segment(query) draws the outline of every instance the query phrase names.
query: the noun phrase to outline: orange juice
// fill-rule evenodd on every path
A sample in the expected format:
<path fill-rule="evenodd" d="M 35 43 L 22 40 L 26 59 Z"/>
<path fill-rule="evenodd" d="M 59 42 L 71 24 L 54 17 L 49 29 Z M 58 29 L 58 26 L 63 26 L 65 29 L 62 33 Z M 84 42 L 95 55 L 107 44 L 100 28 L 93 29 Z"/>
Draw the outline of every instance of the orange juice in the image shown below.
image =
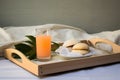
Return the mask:
<path fill-rule="evenodd" d="M 37 54 L 37 59 L 41 60 L 44 59 L 50 59 L 51 55 L 51 36 L 49 35 L 37 35 L 36 38 L 36 46 L 37 52 L 36 50 Z"/>

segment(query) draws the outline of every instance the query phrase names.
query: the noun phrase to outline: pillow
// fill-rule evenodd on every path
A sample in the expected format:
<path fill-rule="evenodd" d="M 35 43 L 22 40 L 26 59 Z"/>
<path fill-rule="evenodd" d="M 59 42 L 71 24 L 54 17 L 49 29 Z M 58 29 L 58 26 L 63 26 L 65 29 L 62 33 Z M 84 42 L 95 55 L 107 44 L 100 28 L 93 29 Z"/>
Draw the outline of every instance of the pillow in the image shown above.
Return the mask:
<path fill-rule="evenodd" d="M 8 33 L 2 28 L 0 28 L 0 56 L 1 56 L 4 48 L 9 46 L 7 45 L 12 42 L 12 39 Z M 6 45 L 6 46 L 5 47 L 5 45 Z"/>

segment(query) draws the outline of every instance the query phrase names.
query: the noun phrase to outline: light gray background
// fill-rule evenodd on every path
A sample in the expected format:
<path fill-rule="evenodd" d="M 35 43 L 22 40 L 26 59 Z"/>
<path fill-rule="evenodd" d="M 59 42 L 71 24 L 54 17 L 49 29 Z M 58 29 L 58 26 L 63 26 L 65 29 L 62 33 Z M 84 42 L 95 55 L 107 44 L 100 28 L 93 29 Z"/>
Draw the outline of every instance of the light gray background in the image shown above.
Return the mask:
<path fill-rule="evenodd" d="M 23 26 L 38 25 L 52 23 L 64 24 L 68 25 L 75 26 L 79 27 L 85 30 L 89 33 L 93 33 L 102 31 L 111 30 L 115 30 L 120 29 L 120 0 L 0 0 L 0 25 L 1 27 L 8 26 Z"/>

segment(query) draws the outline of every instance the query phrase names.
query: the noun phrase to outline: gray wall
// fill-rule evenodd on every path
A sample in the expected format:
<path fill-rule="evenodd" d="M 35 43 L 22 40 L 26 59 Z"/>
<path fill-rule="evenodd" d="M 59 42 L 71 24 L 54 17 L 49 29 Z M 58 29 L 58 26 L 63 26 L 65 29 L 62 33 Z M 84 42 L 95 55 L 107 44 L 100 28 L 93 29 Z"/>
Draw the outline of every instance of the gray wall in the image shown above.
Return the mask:
<path fill-rule="evenodd" d="M 4 27 L 5 26 L 22 26 L 39 25 L 49 23 L 56 23 L 63 24 L 80 27 L 90 33 L 98 32 L 108 30 L 113 30 L 120 29 L 120 0 L 0 0 L 0 26 Z"/>

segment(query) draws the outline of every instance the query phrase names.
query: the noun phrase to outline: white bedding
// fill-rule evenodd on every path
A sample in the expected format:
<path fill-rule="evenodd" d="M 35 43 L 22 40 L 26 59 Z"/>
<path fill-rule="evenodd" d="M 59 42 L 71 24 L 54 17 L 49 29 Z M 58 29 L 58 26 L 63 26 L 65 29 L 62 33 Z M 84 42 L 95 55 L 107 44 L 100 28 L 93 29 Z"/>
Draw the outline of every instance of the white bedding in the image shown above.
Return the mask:
<path fill-rule="evenodd" d="M 90 34 L 89 34 L 85 31 L 83 29 L 77 28 L 71 26 L 59 24 L 44 24 L 46 25 L 30 26 L 23 26 L 19 27 L 21 26 L 17 27 L 13 26 L 12 28 L 12 26 L 1 28 L 0 29 L 0 53 L 3 53 L 4 49 L 5 49 L 12 46 L 12 45 L 17 43 L 18 42 L 25 40 L 26 40 L 26 36 L 25 38 L 26 35 L 31 35 L 35 36 L 36 32 L 35 34 L 35 29 L 38 28 L 44 27 L 48 28 L 52 29 L 51 30 L 50 34 L 52 35 L 52 41 L 59 42 L 63 42 L 69 39 L 75 38 L 75 39 L 79 40 L 83 40 L 92 38 L 99 37 L 103 38 L 108 39 L 120 45 L 120 30 L 112 31 L 106 31 L 98 33 Z"/>

